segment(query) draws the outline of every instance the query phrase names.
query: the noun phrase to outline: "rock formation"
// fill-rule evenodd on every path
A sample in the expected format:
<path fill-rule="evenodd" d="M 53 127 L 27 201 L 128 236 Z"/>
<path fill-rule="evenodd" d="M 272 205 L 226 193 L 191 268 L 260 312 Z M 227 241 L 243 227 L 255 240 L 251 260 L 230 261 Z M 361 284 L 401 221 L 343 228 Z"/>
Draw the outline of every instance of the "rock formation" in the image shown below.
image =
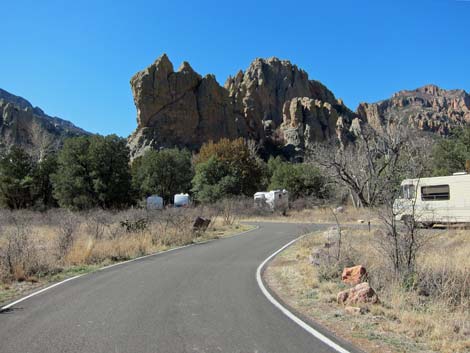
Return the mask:
<path fill-rule="evenodd" d="M 0 89 L 0 151 L 8 150 L 13 145 L 21 146 L 32 156 L 39 159 L 46 153 L 57 150 L 61 145 L 64 138 L 74 136 L 84 135 L 88 133 L 69 122 L 56 117 L 51 117 L 47 115 L 38 107 L 34 107 L 26 99 L 14 95 L 4 90 Z"/>
<path fill-rule="evenodd" d="M 441 135 L 447 135 L 451 129 L 456 127 L 470 124 L 470 95 L 463 90 L 445 90 L 433 85 L 428 85 L 414 90 L 396 92 L 391 98 L 373 104 L 361 103 L 357 109 L 358 115 L 375 129 L 381 129 L 388 124 L 392 124 L 400 122 L 414 127 L 424 131 L 428 131 L 437 133 Z"/>
<path fill-rule="evenodd" d="M 137 114 L 138 127 L 129 139 L 129 144 L 134 157 L 142 154 L 145 149 L 175 146 L 197 149 L 206 141 L 240 137 L 256 140 L 262 144 L 269 142 L 283 146 L 290 146 L 299 153 L 311 143 L 325 140 L 337 133 L 337 119 L 342 118 L 342 129 L 348 129 L 355 115 L 323 85 L 316 81 L 309 80 L 307 73 L 289 62 L 275 58 L 254 60 L 245 72 L 240 71 L 233 77 L 229 77 L 222 88 L 211 74 L 202 78 L 186 62 L 175 72 L 172 64 L 166 55 L 162 55 L 156 62 L 133 77 L 131 83 Z"/>
<path fill-rule="evenodd" d="M 155 148 L 176 146 L 197 149 L 205 142 L 211 140 L 216 141 L 224 137 L 233 138 L 240 136 L 247 137 L 244 119 L 237 115 L 228 94 L 227 90 L 220 86 L 213 75 L 202 77 L 194 71 L 188 63 L 184 62 L 179 69 L 175 72 L 172 64 L 166 55 L 162 55 L 150 66 L 132 77 L 131 84 L 134 100 L 137 110 L 137 117 L 138 129 L 129 137 L 129 145 L 134 157 L 140 155 L 148 148 Z"/>
<path fill-rule="evenodd" d="M 254 60 L 245 72 L 240 71 L 235 77 L 229 77 L 225 85 L 234 101 L 234 106 L 238 107 L 246 122 L 250 132 L 250 137 L 259 140 L 264 138 L 275 140 L 286 146 L 290 146 L 300 151 L 315 142 L 323 141 L 336 134 L 336 124 L 339 117 L 343 117 L 348 126 L 354 115 L 341 101 L 336 99 L 333 93 L 318 81 L 309 80 L 307 73 L 288 61 L 275 58 Z"/>

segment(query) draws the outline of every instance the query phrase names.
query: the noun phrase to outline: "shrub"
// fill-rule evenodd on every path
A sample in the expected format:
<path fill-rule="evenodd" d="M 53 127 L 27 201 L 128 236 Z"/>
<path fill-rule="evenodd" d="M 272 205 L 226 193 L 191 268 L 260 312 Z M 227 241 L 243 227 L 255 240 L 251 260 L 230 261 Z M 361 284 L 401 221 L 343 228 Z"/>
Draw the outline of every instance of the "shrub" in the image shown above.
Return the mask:
<path fill-rule="evenodd" d="M 289 192 L 292 199 L 303 198 L 327 199 L 330 195 L 327 178 L 322 175 L 319 169 L 311 164 L 301 163 L 296 164 L 283 161 L 279 156 L 275 158 L 271 158 L 268 162 L 268 169 L 270 177 L 269 189 L 287 189 Z"/>
<path fill-rule="evenodd" d="M 193 191 L 197 200 L 204 202 L 212 202 L 227 197 L 238 195 L 244 195 L 251 196 L 262 188 L 266 170 L 264 162 L 257 156 L 256 150 L 251 143 L 240 138 L 235 140 L 223 139 L 216 143 L 212 142 L 207 143 L 202 146 L 199 155 L 195 158 L 196 172 L 193 182 Z"/>

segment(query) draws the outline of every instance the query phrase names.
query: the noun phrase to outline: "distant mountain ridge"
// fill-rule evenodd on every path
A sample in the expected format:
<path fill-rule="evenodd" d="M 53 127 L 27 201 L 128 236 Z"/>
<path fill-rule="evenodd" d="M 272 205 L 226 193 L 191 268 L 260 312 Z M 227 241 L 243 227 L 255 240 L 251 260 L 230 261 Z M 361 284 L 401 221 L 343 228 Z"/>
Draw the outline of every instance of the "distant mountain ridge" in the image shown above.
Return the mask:
<path fill-rule="evenodd" d="M 0 151 L 6 151 L 14 145 L 22 147 L 32 156 L 39 159 L 49 152 L 58 150 L 61 146 L 65 138 L 91 134 L 86 131 L 76 126 L 72 123 L 57 117 L 52 117 L 44 113 L 42 109 L 38 107 L 34 107 L 29 101 L 22 97 L 13 94 L 3 89 L 0 89 Z"/>
<path fill-rule="evenodd" d="M 406 125 L 412 126 L 420 130 L 433 132 L 445 136 L 454 128 L 470 125 L 470 95 L 462 89 L 446 90 L 432 84 L 412 90 L 403 90 L 393 94 L 391 98 L 380 101 L 376 103 L 362 103 L 357 107 L 357 112 L 361 119 L 369 124 L 376 129 L 380 129 L 390 123 L 396 123 L 400 122 Z"/>

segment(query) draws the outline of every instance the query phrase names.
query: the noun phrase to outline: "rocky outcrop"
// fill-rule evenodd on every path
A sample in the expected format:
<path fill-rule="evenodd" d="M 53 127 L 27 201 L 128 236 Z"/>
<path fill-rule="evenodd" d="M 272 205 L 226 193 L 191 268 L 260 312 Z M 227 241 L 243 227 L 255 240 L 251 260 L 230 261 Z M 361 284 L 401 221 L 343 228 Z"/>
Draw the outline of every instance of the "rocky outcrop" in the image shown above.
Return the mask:
<path fill-rule="evenodd" d="M 70 122 L 59 118 L 46 115 L 40 108 L 32 106 L 30 102 L 23 98 L 12 94 L 4 90 L 0 89 L 0 151 L 8 150 L 11 146 L 16 145 L 21 147 L 35 158 L 39 159 L 45 154 L 49 152 L 58 150 L 62 144 L 64 139 L 68 137 L 90 134 L 85 131 L 77 127 Z"/>
<path fill-rule="evenodd" d="M 166 55 L 162 55 L 152 65 L 135 75 L 131 80 L 131 84 L 137 111 L 137 130 L 128 138 L 133 157 L 140 155 L 148 148 L 157 148 L 175 146 L 197 149 L 206 141 L 240 137 L 256 140 L 262 144 L 269 142 L 283 147 L 290 146 L 300 153 L 311 144 L 318 141 L 322 141 L 337 134 L 337 119 L 342 118 L 341 129 L 348 129 L 355 115 L 323 85 L 316 81 L 309 80 L 307 73 L 289 62 L 275 58 L 254 60 L 245 72 L 240 71 L 233 77 L 229 77 L 222 88 L 211 74 L 201 78 L 186 62 L 175 72 L 172 64 Z"/>
<path fill-rule="evenodd" d="M 213 74 L 202 77 L 192 69 L 188 62 L 184 62 L 179 69 L 175 72 L 172 64 L 166 55 L 162 55 L 150 66 L 132 77 L 131 84 L 134 100 L 137 110 L 137 119 L 138 127 L 128 140 L 134 158 L 140 155 L 148 148 L 155 148 L 176 146 L 197 149 L 205 142 L 211 140 L 216 141 L 224 137 L 233 138 L 240 136 L 246 136 L 246 128 L 243 119 L 236 114 L 227 91 L 217 83 Z"/>
<path fill-rule="evenodd" d="M 285 101 L 283 109 L 283 122 L 280 127 L 283 135 L 284 141 L 287 145 L 291 145 L 300 150 L 310 147 L 316 142 L 325 141 L 336 134 L 337 123 L 340 116 L 338 112 L 330 103 L 316 99 L 312 99 L 307 97 L 296 97 L 291 100 Z"/>
<path fill-rule="evenodd" d="M 376 103 L 361 103 L 357 110 L 358 115 L 375 129 L 380 130 L 384 128 L 387 124 L 395 124 L 400 122 L 424 131 L 428 131 L 437 133 L 441 135 L 447 135 L 452 128 L 470 124 L 470 95 L 463 90 L 445 90 L 433 85 L 428 85 L 415 90 L 403 91 L 396 93 L 389 99 Z"/>
<path fill-rule="evenodd" d="M 225 84 L 230 96 L 234 101 L 234 106 L 238 107 L 245 120 L 252 138 L 273 140 L 285 146 L 291 146 L 300 152 L 313 143 L 326 140 L 336 134 L 336 122 L 341 115 L 344 119 L 348 128 L 354 115 L 341 101 L 336 99 L 333 93 L 318 81 L 310 80 L 307 73 L 286 60 L 280 60 L 274 57 L 267 59 L 255 59 L 245 72 L 239 71 L 235 77 L 229 77 Z"/>

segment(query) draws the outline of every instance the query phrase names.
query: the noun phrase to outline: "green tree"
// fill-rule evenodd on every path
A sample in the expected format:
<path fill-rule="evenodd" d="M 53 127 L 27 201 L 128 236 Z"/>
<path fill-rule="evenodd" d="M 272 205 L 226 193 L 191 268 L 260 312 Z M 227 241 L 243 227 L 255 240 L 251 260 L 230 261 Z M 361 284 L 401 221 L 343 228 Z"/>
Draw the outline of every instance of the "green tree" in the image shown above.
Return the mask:
<path fill-rule="evenodd" d="M 439 140 L 437 144 L 434 146 L 432 155 L 433 159 L 433 175 L 438 176 L 449 175 L 455 172 L 464 171 L 466 164 L 466 160 L 470 160 L 470 127 L 457 130 L 452 133 L 452 135 L 447 138 Z"/>
<path fill-rule="evenodd" d="M 35 170 L 35 164 L 29 155 L 22 149 L 20 147 L 14 146 L 10 151 L 0 158 L 0 201 L 3 207 L 14 209 L 29 207 L 33 205 L 33 177 Z"/>
<path fill-rule="evenodd" d="M 262 188 L 265 174 L 265 163 L 256 155 L 256 150 L 252 144 L 240 138 L 235 140 L 223 139 L 216 143 L 210 142 L 202 146 L 200 152 L 195 161 L 196 165 L 196 174 L 193 180 L 193 189 L 196 199 L 203 201 L 208 201 L 212 202 L 227 196 L 242 195 L 251 196 Z"/>
<path fill-rule="evenodd" d="M 126 140 L 115 135 L 109 135 L 104 137 L 100 136 L 91 136 L 88 152 L 88 159 L 93 192 L 98 201 L 98 205 L 103 208 L 121 208 L 131 203 L 131 178 L 129 154 L 129 150 L 127 146 Z"/>
<path fill-rule="evenodd" d="M 181 150 L 174 148 L 172 149 L 164 149 L 159 151 L 153 150 L 147 151 L 144 155 L 133 162 L 132 171 L 132 178 L 134 189 L 136 189 L 140 197 L 145 197 L 153 194 L 157 194 L 162 197 L 166 203 L 171 202 L 174 194 L 188 191 L 191 186 L 191 181 L 194 175 L 191 162 L 191 153 L 186 150 Z"/>
<path fill-rule="evenodd" d="M 206 161 L 196 165 L 196 173 L 192 183 L 193 183 L 193 187 L 192 191 L 195 193 L 195 197 L 198 201 L 206 203 L 213 202 L 228 196 L 237 194 L 239 191 L 238 181 L 231 171 L 228 164 L 218 160 L 216 156 L 212 156 Z"/>
<path fill-rule="evenodd" d="M 42 208 L 48 208 L 55 207 L 58 205 L 56 200 L 53 195 L 53 186 L 52 182 L 51 177 L 57 170 L 58 165 L 57 162 L 57 155 L 54 153 L 46 155 L 38 164 L 33 175 L 33 191 L 35 203 L 38 206 Z"/>
<path fill-rule="evenodd" d="M 129 163 L 129 152 L 125 140 L 114 135 L 104 137 L 95 135 L 78 137 L 67 139 L 58 155 L 58 171 L 53 175 L 54 195 L 62 207 L 80 210 L 96 207 L 109 208 L 120 208 L 132 203 L 131 190 L 131 179 Z"/>
<path fill-rule="evenodd" d="M 321 199 L 325 199 L 329 197 L 330 193 L 328 186 L 327 179 L 321 174 L 320 170 L 311 164 L 299 163 L 296 164 L 283 161 L 279 156 L 275 158 L 271 158 L 268 162 L 268 169 L 270 177 L 269 189 L 284 189 L 288 190 L 292 198 L 295 199 L 301 197 L 313 197 Z"/>

